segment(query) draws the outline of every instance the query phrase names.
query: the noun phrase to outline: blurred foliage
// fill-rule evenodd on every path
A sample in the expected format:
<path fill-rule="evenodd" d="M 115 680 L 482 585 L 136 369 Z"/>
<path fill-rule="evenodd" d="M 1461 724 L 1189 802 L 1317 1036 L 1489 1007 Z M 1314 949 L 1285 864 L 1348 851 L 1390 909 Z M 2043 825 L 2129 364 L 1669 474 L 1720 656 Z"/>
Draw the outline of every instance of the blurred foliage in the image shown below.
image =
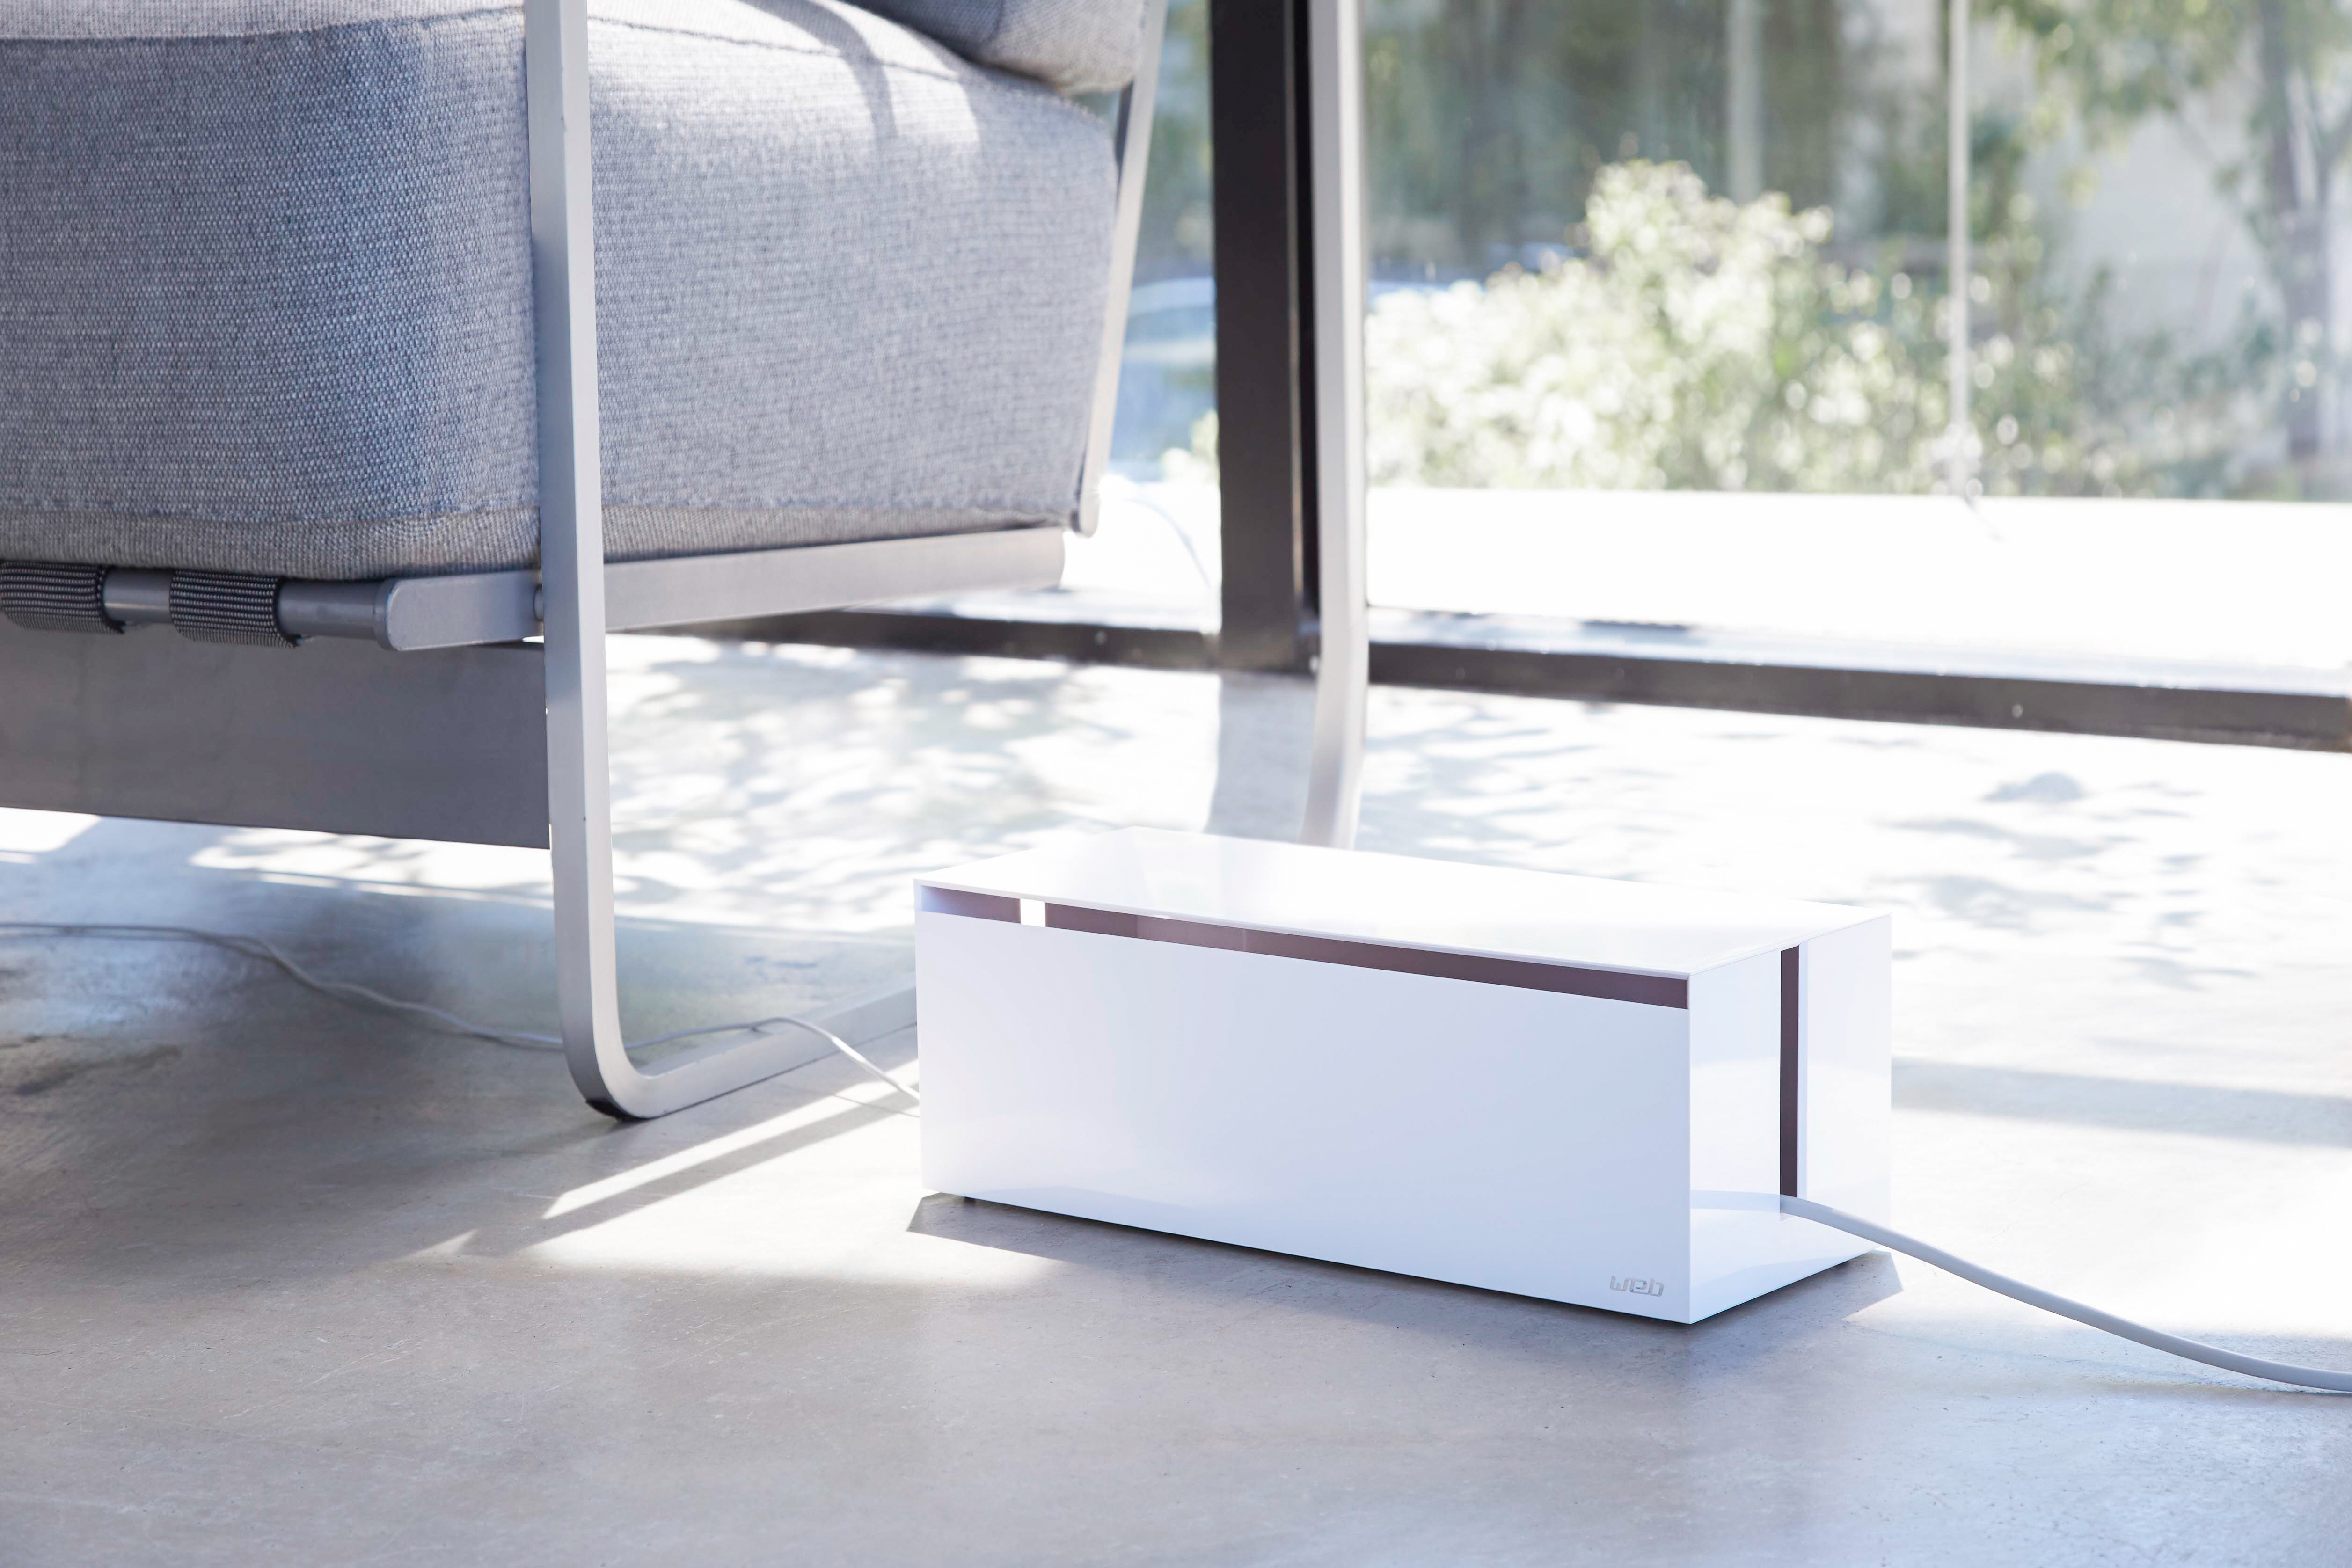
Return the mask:
<path fill-rule="evenodd" d="M 1945 420 L 1944 394 L 1919 350 L 1933 340 L 1930 306 L 1914 289 L 1898 298 L 1873 275 L 1822 261 L 1832 224 L 1824 207 L 1796 213 L 1778 193 L 1745 205 L 1711 196 L 1688 165 L 1633 162 L 1604 166 L 1590 192 L 1580 254 L 1435 292 L 1396 292 L 1381 298 L 1368 323 L 1370 458 L 1374 483 L 1616 488 L 1924 489 L 1932 479 L 1930 445 Z"/>
<path fill-rule="evenodd" d="M 1687 162 L 1716 189 L 1726 183 L 1722 94 L 1726 68 L 1724 0 L 1647 0 L 1638 5 L 1532 0 L 1368 0 L 1365 55 L 1373 256 L 1391 277 L 1475 274 L 1559 245 L 1562 231 L 1581 219 L 1591 185 L 1603 166 L 1635 157 Z M 1767 99 L 1780 104 L 1764 152 L 1763 179 L 1803 207 L 1833 202 L 1840 162 L 1851 153 L 1850 120 L 1904 111 L 1907 105 L 1869 98 L 1869 66 L 1880 46 L 1846 0 L 1774 0 L 1763 9 L 1762 66 Z"/>
<path fill-rule="evenodd" d="M 2347 486 L 2343 447 L 2345 382 L 2334 255 L 2339 177 L 2352 151 L 2352 14 L 2337 0 L 1987 0 L 2005 42 L 2030 59 L 2039 91 L 2018 139 L 2037 149 L 2075 147 L 2075 179 L 2088 182 L 2093 156 L 2118 146 L 2147 119 L 2165 118 L 2180 132 L 2261 251 L 2276 297 L 2272 308 L 2242 326 L 2246 356 L 2273 371 L 2266 392 L 2284 430 L 2287 464 L 2266 476 L 2263 487 L 2286 496 L 2340 492 Z M 2331 395 L 2339 407 L 2332 422 L 2325 406 Z"/>
<path fill-rule="evenodd" d="M 1206 276 L 1213 268 L 1213 173 L 1208 74 L 1208 0 L 1171 0 L 1159 80 L 1138 251 L 1138 280 Z"/>
<path fill-rule="evenodd" d="M 1761 5 L 1765 185 L 1788 195 L 1736 206 L 1706 193 L 1727 179 L 1727 0 L 1660 0 L 1634 7 L 1520 0 L 1369 0 L 1368 45 L 1376 264 L 1391 281 L 1462 279 L 1442 294 L 1387 293 L 1370 325 L 1374 468 L 1381 482 L 1922 491 L 1940 481 L 1946 413 L 1944 7 L 1901 8 L 1842 0 L 1771 0 Z M 2205 112 L 2245 88 L 2264 37 L 2294 37 L 2323 76 L 2340 26 L 2332 0 L 1987 0 L 1997 33 L 2039 90 L 2018 113 L 1980 102 L 1971 122 L 1971 442 L 1979 484 L 1990 494 L 2196 496 L 2324 494 L 2326 482 L 2278 456 L 2315 417 L 2314 346 L 2334 329 L 2289 328 L 2277 299 L 2252 299 L 2235 320 L 2189 341 L 2126 303 L 2126 278 L 2094 256 L 2058 266 L 2068 214 L 2040 210 L 2025 191 L 2033 162 L 2074 158 L 2078 195 L 2092 165 L 2147 114 Z M 2304 164 L 2336 155 L 2315 142 Z"/>
<path fill-rule="evenodd" d="M 1376 302 L 1369 326 L 1371 462 L 1376 483 L 1932 491 L 1946 473 L 1944 6 L 1918 1 L 1763 0 L 1756 41 L 1765 103 L 1762 198 L 1727 201 L 1727 0 L 1367 0 L 1366 60 Z M 2334 298 L 2331 218 L 2352 137 L 2352 8 L 2346 0 L 1979 0 L 1979 57 L 1991 68 L 1970 120 L 1971 449 L 1978 483 L 1990 494 L 2303 497 L 2352 494 L 2341 431 L 2352 412 Z M 2224 207 L 2185 190 L 2182 212 L 2245 225 L 2265 272 L 2236 310 L 2150 312 L 2149 277 L 2122 241 L 2078 234 L 2074 208 L 2139 128 L 2161 117 L 2192 150 L 2179 178 L 2215 189 Z M 1195 474 L 1214 462 L 1213 417 L 1168 467 Z"/>
<path fill-rule="evenodd" d="M 1711 194 L 1688 165 L 1631 161 L 1598 172 L 1571 255 L 1442 289 L 1390 291 L 1375 303 L 1367 327 L 1369 465 L 1380 485 L 1927 493 L 1942 487 L 1947 413 L 1944 299 L 1896 266 L 1851 266 L 1826 254 L 1833 225 L 1828 208 L 1797 211 L 1777 192 L 1743 205 Z M 2072 298 L 2047 294 L 2029 204 L 2016 203 L 1982 246 L 1984 306 L 1996 329 L 1976 344 L 1973 406 L 1979 477 L 1988 494 L 2210 496 L 2229 493 L 2259 408 L 2242 392 L 2242 369 L 2216 356 L 2181 357 L 2160 333 L 2126 339 L 2110 330 L 2104 278 Z M 1170 474 L 1202 475 L 1215 458 L 1213 419 L 1196 429 L 1192 453 L 1171 455 Z"/>

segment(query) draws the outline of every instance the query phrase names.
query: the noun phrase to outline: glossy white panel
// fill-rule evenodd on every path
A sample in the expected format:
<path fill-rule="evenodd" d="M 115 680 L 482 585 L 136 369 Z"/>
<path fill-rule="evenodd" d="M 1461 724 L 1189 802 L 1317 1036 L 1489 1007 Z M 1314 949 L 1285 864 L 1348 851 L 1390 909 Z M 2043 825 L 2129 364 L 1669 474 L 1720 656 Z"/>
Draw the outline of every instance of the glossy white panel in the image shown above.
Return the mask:
<path fill-rule="evenodd" d="M 1687 1316 L 1687 1016 L 1684 1010 L 926 912 L 917 915 L 926 1183 L 944 1192 L 1682 1322 Z"/>
<path fill-rule="evenodd" d="M 1885 1203 L 1886 921 L 1868 913 L 1270 843 L 1131 831 L 1084 839 L 925 880 L 919 890 L 918 960 L 924 1049 L 926 1179 L 941 1191 L 1677 1321 L 1692 1322 L 1858 1254 L 1862 1243 L 1778 1212 L 1782 1164 L 1782 951 L 1800 946 L 1800 1167 L 1851 1200 Z M 1653 973 L 1738 943 L 1758 948 L 1654 989 L 1687 1009 L 1301 958 L 1203 941 L 1202 932 L 1236 927 L 1441 947 L 1601 969 L 1640 956 Z M 1005 914 L 1042 904 L 1078 910 L 1032 923 Z M 1778 937 L 1808 923 L 1819 928 L 1802 944 Z"/>
<path fill-rule="evenodd" d="M 1690 999 L 1690 1320 L 1695 1322 L 1813 1270 L 1790 1271 L 1777 1201 L 1780 1164 L 1780 955 L 1775 950 L 1717 967 L 1692 978 Z"/>
<path fill-rule="evenodd" d="M 1799 1195 L 1888 1224 L 1891 1098 L 1891 919 L 1882 915 L 1863 925 L 1812 939 L 1802 946 L 1803 1155 Z"/>
<path fill-rule="evenodd" d="M 1063 841 L 922 879 L 929 885 L 1261 929 L 1651 974 L 1685 976 L 1871 919 L 1870 912 L 1848 907 L 1267 841 L 1129 828 Z"/>

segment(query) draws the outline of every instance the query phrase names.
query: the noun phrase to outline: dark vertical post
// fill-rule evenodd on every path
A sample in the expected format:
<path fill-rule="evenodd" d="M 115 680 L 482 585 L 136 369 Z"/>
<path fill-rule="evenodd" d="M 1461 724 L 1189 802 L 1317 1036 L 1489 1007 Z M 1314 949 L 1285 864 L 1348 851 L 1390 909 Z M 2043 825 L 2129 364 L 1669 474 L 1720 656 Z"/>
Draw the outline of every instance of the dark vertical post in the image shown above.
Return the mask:
<path fill-rule="evenodd" d="M 1313 650 L 1314 592 L 1311 303 L 1307 187 L 1305 0 L 1210 0 L 1217 324 L 1217 374 L 1223 575 L 1218 661 L 1227 668 L 1304 672 Z"/>
<path fill-rule="evenodd" d="M 1780 961 L 1780 1191 L 1782 1196 L 1800 1197 L 1801 1164 L 1801 947 L 1783 949 Z"/>

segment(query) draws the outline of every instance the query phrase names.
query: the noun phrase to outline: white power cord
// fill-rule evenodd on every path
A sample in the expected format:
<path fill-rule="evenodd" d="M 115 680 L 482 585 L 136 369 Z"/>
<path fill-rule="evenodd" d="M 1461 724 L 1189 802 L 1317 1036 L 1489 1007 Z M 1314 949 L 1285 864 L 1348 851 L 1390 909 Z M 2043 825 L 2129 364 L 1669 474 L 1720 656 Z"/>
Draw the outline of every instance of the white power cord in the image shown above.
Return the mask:
<path fill-rule="evenodd" d="M 561 1037 L 486 1026 L 432 1005 L 394 998 L 358 983 L 317 977 L 268 939 L 174 925 L 23 922 L 0 922 L 0 936 L 111 938 L 128 940 L 181 940 L 213 946 L 273 965 L 304 987 L 341 1000 L 356 1001 L 425 1019 L 449 1032 L 527 1050 L 561 1051 L 564 1047 Z M 780 1027 L 793 1027 L 815 1036 L 891 1088 L 919 1103 L 919 1092 L 898 1082 L 834 1031 L 791 1014 L 767 1018 L 681 1030 L 630 1044 L 633 1050 L 711 1034 L 732 1032 L 764 1033 Z"/>
<path fill-rule="evenodd" d="M 919 1104 L 920 1097 L 917 1091 L 898 1081 L 835 1032 L 808 1019 L 792 1015 L 778 1015 L 761 1019 L 692 1028 L 631 1043 L 626 1049 L 635 1050 L 685 1039 L 722 1032 L 767 1032 L 773 1028 L 786 1026 L 811 1032 L 885 1084 Z"/>
<path fill-rule="evenodd" d="M 1782 1213 L 1820 1223 L 1924 1261 L 1969 1281 L 2032 1306 L 2176 1356 L 2265 1380 L 2334 1392 L 2352 1393 L 2352 1373 L 2310 1368 L 2249 1356 L 2156 1330 L 2030 1285 L 1973 1263 L 1887 1227 L 1811 1200 L 1784 1196 L 1779 1200 Z"/>

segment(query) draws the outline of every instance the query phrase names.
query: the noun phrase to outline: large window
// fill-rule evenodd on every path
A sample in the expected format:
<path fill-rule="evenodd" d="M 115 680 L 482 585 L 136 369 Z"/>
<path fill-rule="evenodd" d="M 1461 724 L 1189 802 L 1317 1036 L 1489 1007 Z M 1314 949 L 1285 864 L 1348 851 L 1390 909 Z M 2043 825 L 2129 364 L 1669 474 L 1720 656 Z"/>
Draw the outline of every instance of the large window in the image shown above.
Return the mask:
<path fill-rule="evenodd" d="M 2326 0 L 1975 0 L 1974 13 L 1931 0 L 1370 0 L 1367 56 L 1375 292 L 1369 326 L 1373 598 L 1399 609 L 1551 617 L 1602 642 L 1771 637 L 2340 668 L 2352 661 L 2352 621 L 2334 608 L 2352 543 L 2343 288 L 2343 171 L 2352 130 L 2352 20 Z M 1955 167 L 1965 170 L 1967 256 L 1957 275 L 1948 201 Z M 1967 146 L 1950 145 L 1957 92 Z"/>
<path fill-rule="evenodd" d="M 2352 142 L 2352 0 L 1363 0 L 1371 285 L 1366 341 L 1374 678 L 1604 697 L 2344 747 L 2352 657 L 2352 322 L 2344 213 Z M 1173 0 L 1113 460 L 1099 535 L 1074 541 L 1062 589 L 908 607 L 931 615 L 836 618 L 791 634 L 1066 656 L 1304 671 L 1315 649 L 1309 194 L 1304 37 L 1321 1 Z M 1221 185 L 1213 180 L 1211 66 L 1221 49 L 1213 122 L 1227 129 Z M 1227 400 L 1252 399 L 1225 442 L 1215 405 L 1221 373 Z"/>
<path fill-rule="evenodd" d="M 1081 622 L 1213 632 L 1219 622 L 1220 509 L 1214 462 L 1216 334 L 1207 0 L 1172 0 L 1160 67 L 1141 226 L 1108 473 L 1095 535 L 1071 538 L 1062 587 L 1035 592 L 977 594 L 908 606 L 983 619 Z"/>

